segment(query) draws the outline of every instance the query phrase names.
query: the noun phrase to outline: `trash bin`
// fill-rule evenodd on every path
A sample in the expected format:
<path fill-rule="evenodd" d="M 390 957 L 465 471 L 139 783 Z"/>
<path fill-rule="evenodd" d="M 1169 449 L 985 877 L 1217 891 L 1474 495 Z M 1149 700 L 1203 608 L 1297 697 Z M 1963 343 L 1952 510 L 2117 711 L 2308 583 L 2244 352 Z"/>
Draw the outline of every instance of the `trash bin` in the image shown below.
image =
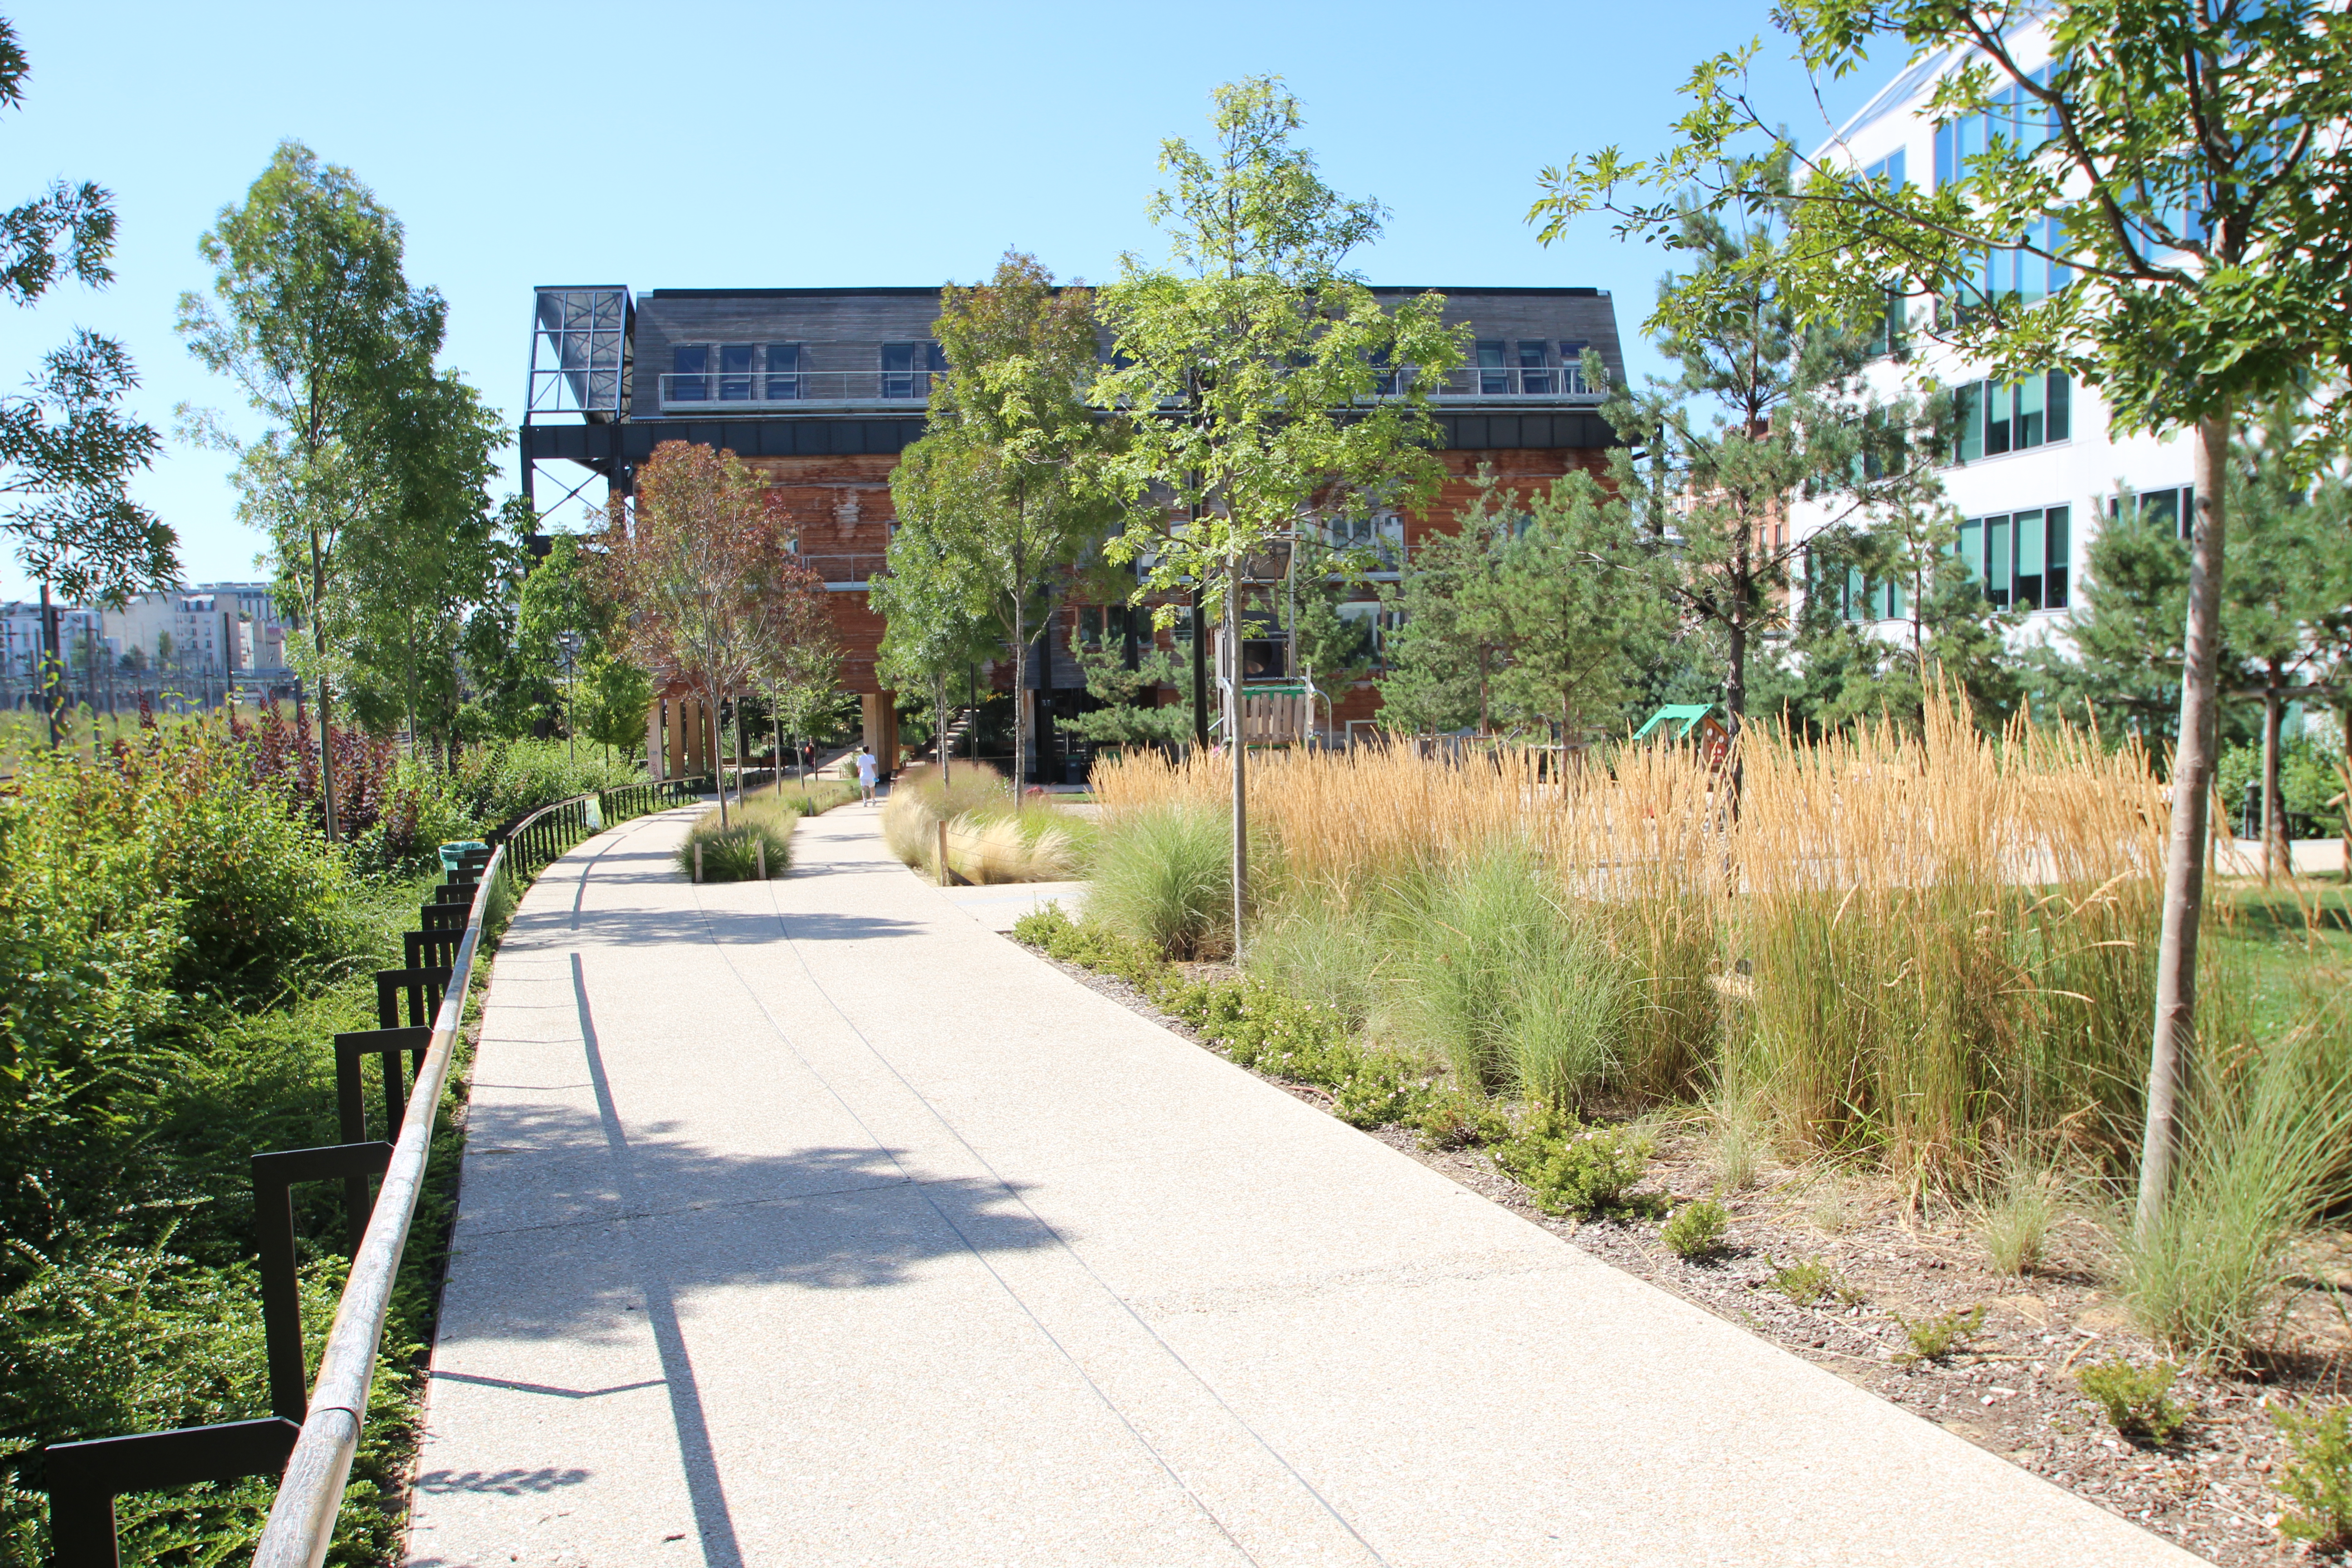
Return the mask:
<path fill-rule="evenodd" d="M 488 853 L 488 846 L 479 841 L 458 841 L 441 844 L 438 847 L 438 855 L 446 874 L 457 871 L 468 852 Z"/>

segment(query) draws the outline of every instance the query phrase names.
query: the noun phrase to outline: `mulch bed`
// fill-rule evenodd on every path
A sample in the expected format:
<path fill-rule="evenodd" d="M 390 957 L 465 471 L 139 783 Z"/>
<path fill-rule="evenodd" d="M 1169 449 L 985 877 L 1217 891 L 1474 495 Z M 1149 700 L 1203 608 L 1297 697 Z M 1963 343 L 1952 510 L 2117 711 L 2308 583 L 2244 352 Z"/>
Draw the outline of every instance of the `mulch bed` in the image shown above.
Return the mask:
<path fill-rule="evenodd" d="M 2068 1375 L 2082 1363 L 2122 1355 L 2141 1365 L 2161 1359 L 2102 1285 L 2106 1237 L 2087 1219 L 2070 1219 L 2053 1231 L 2041 1266 L 2021 1279 L 1991 1274 L 1962 1210 L 1916 1204 L 1875 1173 L 1822 1165 L 1765 1168 L 1748 1190 L 1721 1197 L 1734 1219 L 1723 1248 L 1702 1261 L 1685 1261 L 1662 1244 L 1653 1219 L 1581 1221 L 1546 1215 L 1483 1151 L 1427 1151 L 1412 1130 L 1391 1126 L 1369 1134 L 1600 1258 L 2228 1568 L 2352 1562 L 2352 1553 L 2318 1553 L 2276 1535 L 2280 1500 L 2270 1483 L 2287 1450 L 2266 1409 L 2268 1400 L 2352 1396 L 2352 1230 L 2320 1238 L 2285 1309 L 2273 1358 L 2233 1374 L 2184 1367 L 2170 1396 L 2194 1412 L 2186 1428 L 2162 1448 L 2119 1437 Z M 1635 1194 L 1682 1201 L 1713 1194 L 1712 1156 L 1698 1129 L 1666 1126 L 1658 1135 L 1659 1155 Z M 1939 1362 L 1903 1361 L 1909 1341 L 1895 1314 L 1911 1319 L 1986 1306 L 1984 1328 Z M 1832 1268 L 1852 1302 L 1801 1306 L 1772 1287 L 1775 1268 L 1810 1259 Z M 1081 984 L 1198 1044 L 1200 1037 L 1121 981 L 1048 958 Z M 1309 1086 L 1267 1078 L 1297 1098 L 1328 1110 L 1330 1097 Z M 1232 972 L 1201 965 L 1203 977 Z"/>

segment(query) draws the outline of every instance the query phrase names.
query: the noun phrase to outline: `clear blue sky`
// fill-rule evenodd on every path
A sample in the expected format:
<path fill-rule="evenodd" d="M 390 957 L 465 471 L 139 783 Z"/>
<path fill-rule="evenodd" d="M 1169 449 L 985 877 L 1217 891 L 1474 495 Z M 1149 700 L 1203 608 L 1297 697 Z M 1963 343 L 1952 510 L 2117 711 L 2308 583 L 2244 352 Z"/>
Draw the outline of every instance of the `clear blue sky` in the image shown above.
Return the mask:
<path fill-rule="evenodd" d="M 79 323 L 119 336 L 145 378 L 137 409 L 167 433 L 176 404 L 236 409 L 233 388 L 198 368 L 172 331 L 174 300 L 208 282 L 194 240 L 289 137 L 355 171 L 405 223 L 409 277 L 449 299 L 448 359 L 512 419 L 520 415 L 532 286 L 548 282 L 668 287 L 916 285 L 979 279 L 1008 245 L 1031 250 L 1063 277 L 1108 278 L 1122 250 L 1159 251 L 1144 214 L 1160 138 L 1200 135 L 1212 88 L 1253 71 L 1281 73 L 1307 105 L 1306 141 L 1337 189 L 1384 201 L 1393 217 L 1360 264 L 1373 281 L 1435 285 L 1592 285 L 1612 290 L 1636 374 L 1657 364 L 1638 341 L 1663 258 L 1613 242 L 1598 222 L 1547 251 L 1522 220 L 1541 166 L 1612 142 L 1652 152 L 1677 108 L 1675 89 L 1701 56 L 1766 30 L 1766 0 L 1681 0 L 1663 5 L 1295 4 L 1087 5 L 185 5 L 0 0 L 32 58 L 25 105 L 0 119 L 0 204 L 23 200 L 52 178 L 95 179 L 115 192 L 122 227 L 115 285 L 101 293 L 67 287 L 34 310 L 0 310 L 0 367 L 17 377 Z M 223 458 L 174 442 L 137 492 L 178 530 L 191 581 L 249 576 L 260 541 L 236 521 Z M 1822 114 L 1775 36 L 1756 85 L 1773 110 L 1809 141 Z M 1837 86 L 1832 114 L 1859 106 L 1875 79 Z M 0 598 L 29 592 L 14 557 L 0 564 Z"/>

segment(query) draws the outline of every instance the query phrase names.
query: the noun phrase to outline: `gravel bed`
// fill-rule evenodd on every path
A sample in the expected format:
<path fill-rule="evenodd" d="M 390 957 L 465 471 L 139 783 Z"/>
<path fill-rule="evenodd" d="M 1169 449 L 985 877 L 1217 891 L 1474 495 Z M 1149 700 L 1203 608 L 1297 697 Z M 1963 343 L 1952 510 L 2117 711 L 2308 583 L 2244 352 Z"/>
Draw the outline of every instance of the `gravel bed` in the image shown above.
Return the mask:
<path fill-rule="evenodd" d="M 2275 1532 L 2280 1501 L 2270 1482 L 2286 1451 L 2265 1405 L 2280 1398 L 2352 1396 L 2352 1231 L 2324 1238 L 2287 1310 L 2280 1342 L 2292 1349 L 2236 1375 L 2185 1367 L 2171 1394 L 2194 1415 L 2168 1447 L 2158 1447 L 2118 1437 L 2098 1408 L 2079 1396 L 2069 1373 L 2080 1363 L 2121 1355 L 2143 1364 L 2159 1358 L 2101 1285 L 2105 1235 L 2079 1215 L 2054 1230 L 2042 1265 L 2024 1278 L 1991 1274 L 1962 1211 L 1916 1204 L 1877 1176 L 1821 1165 L 1765 1168 L 1746 1191 L 1721 1196 L 1734 1220 L 1722 1250 L 1701 1261 L 1685 1261 L 1664 1246 L 1651 1219 L 1582 1221 L 1545 1215 L 1485 1152 L 1425 1150 L 1413 1131 L 1391 1125 L 1368 1134 L 1611 1263 L 2228 1568 L 2352 1563 L 2352 1553 L 2319 1554 Z M 1669 1124 L 1658 1130 L 1659 1156 L 1635 1193 L 1679 1202 L 1714 1192 L 1710 1151 L 1696 1128 Z M 1897 1317 L 1913 1318 L 1985 1306 L 1985 1327 L 1940 1362 L 1905 1361 L 1909 1341 Z M 1846 1300 L 1801 1307 L 1772 1285 L 1776 1267 L 1819 1259 L 1845 1288 Z M 1123 981 L 1047 957 L 1077 982 L 1186 1038 L 1214 1049 Z M 1258 1074 L 1299 1099 L 1328 1110 L 1331 1099 L 1315 1088 Z M 1200 975 L 1233 973 L 1220 966 L 1196 966 Z"/>

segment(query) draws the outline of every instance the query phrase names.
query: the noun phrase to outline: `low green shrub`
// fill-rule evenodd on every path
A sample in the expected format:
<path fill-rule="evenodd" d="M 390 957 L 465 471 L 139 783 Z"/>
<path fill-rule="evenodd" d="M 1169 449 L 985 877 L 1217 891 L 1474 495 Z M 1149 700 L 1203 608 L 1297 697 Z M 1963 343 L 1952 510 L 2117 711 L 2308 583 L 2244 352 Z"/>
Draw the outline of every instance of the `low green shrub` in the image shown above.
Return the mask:
<path fill-rule="evenodd" d="M 2101 1406 L 2118 1435 L 2164 1444 L 2188 1421 L 2189 1411 L 2168 1397 L 2178 1373 L 2178 1367 L 2168 1362 L 2141 1368 L 2120 1356 L 2084 1365 L 2074 1375 L 2083 1394 Z"/>
<path fill-rule="evenodd" d="M 540 807 L 585 793 L 646 782 L 643 768 L 635 760 L 603 761 L 561 741 L 514 740 L 491 742 L 462 752 L 451 776 L 457 801 L 483 827 L 493 827 Z"/>
<path fill-rule="evenodd" d="M 2281 1516 L 2278 1527 L 2283 1534 L 2325 1548 L 2352 1548 L 2352 1404 L 2338 1404 L 2330 1408 L 2273 1406 L 2272 1416 L 2286 1438 L 2291 1456 L 2279 1473 L 2276 1488 L 2294 1507 Z"/>
<path fill-rule="evenodd" d="M 1675 1254 L 1688 1260 L 1707 1255 L 1717 1248 L 1730 1224 L 1730 1215 L 1719 1202 L 1706 1198 L 1684 1205 L 1661 1228 L 1660 1238 Z"/>
<path fill-rule="evenodd" d="M 1988 1309 L 1980 1303 L 1964 1311 L 1956 1309 L 1913 1321 L 1897 1312 L 1891 1314 L 1898 1325 L 1905 1330 L 1910 1348 L 1896 1359 L 1902 1363 L 1939 1361 L 1961 1347 L 1982 1328 Z"/>
<path fill-rule="evenodd" d="M 1486 1098 L 1450 1089 L 1429 1095 L 1412 1121 L 1425 1149 L 1441 1150 L 1474 1147 L 1498 1142 L 1511 1135 L 1511 1122 Z"/>
<path fill-rule="evenodd" d="M 1181 805 L 1148 808 L 1122 816 L 1103 828 L 1091 870 L 1087 906 L 1089 919 L 1133 940 L 1148 942 L 1166 958 L 1195 961 L 1232 951 L 1231 828 L 1219 813 Z"/>
<path fill-rule="evenodd" d="M 702 880 L 714 883 L 758 879 L 764 854 L 765 875 L 772 879 L 783 876 L 789 866 L 792 826 L 799 819 L 799 811 L 763 797 L 730 807 L 723 828 L 717 806 L 702 814 L 691 826 L 676 852 L 678 868 L 691 879 L 697 870 L 698 849 Z"/>
<path fill-rule="evenodd" d="M 1770 1279 L 1771 1287 L 1800 1306 L 1811 1306 L 1833 1299 L 1845 1305 L 1859 1304 L 1861 1294 L 1851 1288 L 1830 1264 L 1817 1257 L 1785 1265 L 1774 1265 Z"/>
<path fill-rule="evenodd" d="M 1572 1114 L 1546 1104 L 1532 1106 L 1517 1131 L 1498 1147 L 1495 1155 L 1499 1167 L 1529 1188 L 1536 1205 L 1549 1214 L 1591 1215 L 1623 1207 L 1626 1192 L 1644 1175 L 1654 1148 L 1648 1138 L 1628 1128 L 1584 1128 Z"/>
<path fill-rule="evenodd" d="M 1333 1093 L 1335 1115 L 1355 1126 L 1370 1127 L 1409 1121 L 1429 1093 L 1424 1075 L 1411 1058 L 1362 1045 L 1337 1007 L 1288 994 L 1258 979 L 1190 980 L 1162 958 L 1151 944 L 1087 921 L 1072 921 L 1055 901 L 1016 921 L 1013 937 L 1063 961 L 1117 976 L 1135 985 L 1161 1009 L 1189 1025 L 1241 1067 L 1325 1089 Z"/>

